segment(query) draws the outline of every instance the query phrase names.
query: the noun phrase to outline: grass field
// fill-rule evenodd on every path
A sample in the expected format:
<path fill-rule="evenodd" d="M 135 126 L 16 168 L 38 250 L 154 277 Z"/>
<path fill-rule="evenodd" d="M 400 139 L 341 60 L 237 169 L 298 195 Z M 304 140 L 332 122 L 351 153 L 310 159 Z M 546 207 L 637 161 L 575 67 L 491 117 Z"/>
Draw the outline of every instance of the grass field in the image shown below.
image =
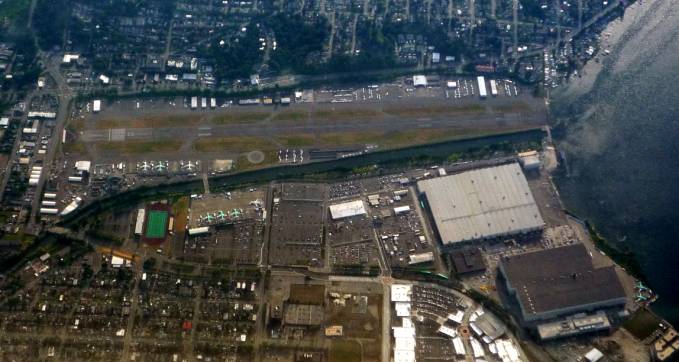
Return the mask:
<path fill-rule="evenodd" d="M 265 157 L 263 161 L 259 163 L 254 164 L 249 161 L 246 154 L 241 155 L 238 160 L 234 169 L 238 171 L 257 169 L 267 167 L 275 164 L 278 162 L 276 150 L 265 150 L 264 153 Z"/>
<path fill-rule="evenodd" d="M 227 151 L 246 152 L 258 150 L 263 151 L 272 150 L 276 148 L 274 144 L 267 139 L 262 137 L 242 136 L 231 136 L 229 137 L 219 137 L 199 138 L 194 144 L 195 151 L 204 152 L 214 152 Z"/>
<path fill-rule="evenodd" d="M 329 362 L 361 362 L 361 345 L 355 341 L 347 340 L 341 340 L 332 340 L 329 353 Z"/>
<path fill-rule="evenodd" d="M 453 128 L 435 129 L 417 129 L 394 132 L 375 131 L 359 132 L 325 133 L 319 136 L 317 140 L 319 144 L 331 146 L 344 146 L 370 144 L 374 144 L 379 146 L 383 149 L 388 149 L 430 143 L 439 142 L 463 138 L 503 133 L 503 132 L 516 131 L 523 129 L 522 127 L 511 127 L 497 128 L 492 129 L 474 128 L 463 128 L 457 129 Z"/>
<path fill-rule="evenodd" d="M 466 105 L 432 106 L 422 106 L 416 107 L 390 106 L 385 108 L 384 112 L 390 115 L 398 117 L 413 117 L 436 116 L 448 115 L 471 114 L 476 114 L 485 112 L 486 108 L 479 104 L 468 104 Z"/>
<path fill-rule="evenodd" d="M 255 123 L 259 121 L 262 121 L 273 115 L 271 111 L 264 111 L 242 112 L 227 113 L 216 115 L 209 119 L 209 123 L 215 125 L 233 124 L 242 123 Z"/>
<path fill-rule="evenodd" d="M 361 120 L 366 120 L 385 117 L 384 113 L 375 109 L 362 109 L 350 109 L 332 110 L 328 109 L 322 110 L 317 110 L 312 113 L 311 118 L 316 121 L 348 121 L 360 119 Z"/>
<path fill-rule="evenodd" d="M 94 125 L 95 129 L 129 128 L 147 128 L 170 127 L 187 127 L 194 126 L 200 123 L 201 119 L 200 115 L 190 114 L 192 115 L 176 115 L 154 116 L 143 116 L 138 118 L 126 119 L 119 119 L 115 118 L 98 120 Z"/>
<path fill-rule="evenodd" d="M 146 233 L 146 237 L 156 239 L 165 237 L 168 218 L 168 211 L 150 210 L 147 218 Z"/>
<path fill-rule="evenodd" d="M 166 140 L 162 141 L 151 141 L 147 142 L 143 141 L 109 142 L 101 143 L 96 144 L 98 150 L 110 153 L 116 153 L 129 155 L 130 154 L 135 154 L 159 152 L 176 152 L 181 146 L 183 141 L 177 140 Z"/>
<path fill-rule="evenodd" d="M 71 154 L 86 154 L 87 150 L 86 146 L 83 142 L 79 141 L 74 141 L 72 142 L 68 142 L 62 145 L 62 148 L 63 152 Z"/>
<path fill-rule="evenodd" d="M 284 110 L 286 111 L 281 111 L 275 115 L 274 120 L 277 121 L 286 122 L 295 121 L 299 122 L 300 121 L 304 121 L 308 119 L 309 115 L 307 111 L 300 111 Z"/>
<path fill-rule="evenodd" d="M 300 284 L 292 284 L 290 287 L 290 291 L 289 302 L 303 304 L 322 305 L 324 301 L 325 291 L 325 286 L 323 285 L 312 284 L 308 285 Z"/>
<path fill-rule="evenodd" d="M 302 147 L 313 146 L 315 143 L 315 138 L 313 134 L 300 134 L 296 135 L 290 135 L 278 136 L 274 138 L 274 140 L 284 146 L 289 147 Z"/>
<path fill-rule="evenodd" d="M 452 140 L 470 137 L 483 136 L 521 130 L 526 127 L 510 126 L 490 128 L 453 128 L 431 129 L 416 129 L 392 132 L 380 131 L 345 132 L 324 133 L 317 136 L 312 134 L 282 135 L 271 138 L 248 136 L 214 137 L 200 138 L 193 145 L 195 150 L 199 152 L 218 152 L 222 151 L 243 152 L 248 152 L 256 150 L 262 151 L 267 155 L 273 155 L 275 160 L 275 154 L 279 148 L 296 148 L 317 146 L 322 147 L 328 146 L 332 147 L 355 146 L 370 144 L 378 145 L 382 149 L 387 149 Z"/>
<path fill-rule="evenodd" d="M 180 197 L 172 206 L 172 212 L 175 217 L 174 228 L 175 232 L 183 234 L 186 229 L 189 201 L 189 197 Z"/>

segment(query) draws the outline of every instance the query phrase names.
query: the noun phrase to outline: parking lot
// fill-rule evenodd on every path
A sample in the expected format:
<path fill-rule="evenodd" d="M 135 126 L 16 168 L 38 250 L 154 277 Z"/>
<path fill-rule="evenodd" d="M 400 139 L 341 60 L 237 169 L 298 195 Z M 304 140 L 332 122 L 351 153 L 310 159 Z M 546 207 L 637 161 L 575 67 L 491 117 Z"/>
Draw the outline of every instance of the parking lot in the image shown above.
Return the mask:
<path fill-rule="evenodd" d="M 420 267 L 428 265 L 432 266 L 434 262 L 433 254 L 435 246 L 435 242 L 426 238 L 421 221 L 415 210 L 417 199 L 408 188 L 387 192 L 369 195 L 369 199 L 377 194 L 376 201 L 371 205 L 370 211 L 375 221 L 375 230 L 380 246 L 388 257 L 391 267 L 407 267 L 416 264 Z M 423 255 L 431 252 L 431 258 L 426 261 L 419 261 L 411 256 L 418 255 Z"/>
<path fill-rule="evenodd" d="M 302 265 L 318 267 L 323 266 L 324 258 L 322 241 L 323 237 L 324 209 L 324 202 L 298 200 L 294 199 L 297 193 L 295 188 L 288 185 L 274 190 L 274 201 L 271 213 L 271 235 L 269 247 L 269 261 L 276 265 Z M 286 195 L 285 189 L 291 190 Z M 300 191 L 304 197 L 306 192 Z"/>
<path fill-rule="evenodd" d="M 227 265 L 238 264 L 256 264 L 260 261 L 262 244 L 264 241 L 264 225 L 262 220 L 251 219 L 236 222 L 232 224 L 215 227 L 213 232 L 208 235 L 192 236 L 188 236 L 184 242 L 184 247 L 181 254 L 182 259 L 203 263 Z"/>
<path fill-rule="evenodd" d="M 426 76 L 427 80 L 427 86 L 415 86 L 412 77 L 402 78 L 389 83 L 369 85 L 358 87 L 350 87 L 318 89 L 313 92 L 313 101 L 320 103 L 332 103 L 339 104 L 343 103 L 386 102 L 415 98 L 446 99 L 452 101 L 463 101 L 467 99 L 477 99 L 479 94 L 476 78 L 452 77 L 443 77 L 435 75 Z M 488 78 L 487 82 L 491 80 L 496 81 L 497 97 L 517 97 L 525 92 L 523 88 L 511 80 L 505 79 L 492 79 Z M 309 96 L 305 100 L 310 101 Z"/>

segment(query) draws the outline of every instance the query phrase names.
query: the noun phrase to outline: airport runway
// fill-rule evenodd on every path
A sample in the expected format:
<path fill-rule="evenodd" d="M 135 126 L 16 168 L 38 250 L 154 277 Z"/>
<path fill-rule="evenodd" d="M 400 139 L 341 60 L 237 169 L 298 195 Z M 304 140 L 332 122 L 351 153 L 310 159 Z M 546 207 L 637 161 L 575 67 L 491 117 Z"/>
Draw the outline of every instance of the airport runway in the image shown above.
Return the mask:
<path fill-rule="evenodd" d="M 544 124 L 545 116 L 541 114 L 531 113 L 508 113 L 504 114 L 485 114 L 475 115 L 426 117 L 403 119 L 388 119 L 361 121 L 330 122 L 302 124 L 266 123 L 237 124 L 214 126 L 149 128 L 140 128 L 89 130 L 83 131 L 81 135 L 81 141 L 89 142 L 153 141 L 171 139 L 183 139 L 199 137 L 223 137 L 238 136 L 269 137 L 283 135 L 336 133 L 347 132 L 372 131 L 393 132 L 421 128 L 445 128 L 478 129 L 517 125 L 533 126 Z"/>

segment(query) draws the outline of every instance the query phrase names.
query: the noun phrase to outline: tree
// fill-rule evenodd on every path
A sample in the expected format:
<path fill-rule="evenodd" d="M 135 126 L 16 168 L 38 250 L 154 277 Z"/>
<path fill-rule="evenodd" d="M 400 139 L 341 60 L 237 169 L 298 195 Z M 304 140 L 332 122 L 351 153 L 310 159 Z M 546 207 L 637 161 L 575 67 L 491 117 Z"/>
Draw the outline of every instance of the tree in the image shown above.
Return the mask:
<path fill-rule="evenodd" d="M 33 26 L 38 37 L 38 41 L 41 48 L 46 50 L 56 46 L 62 46 L 64 33 L 67 27 L 70 16 L 70 2 L 67 0 L 37 0 L 36 6 L 33 17 Z"/>
<path fill-rule="evenodd" d="M 154 257 L 150 257 L 144 261 L 143 265 L 143 269 L 146 271 L 150 271 L 154 269 L 156 265 L 157 261 Z"/>
<path fill-rule="evenodd" d="M 277 48 L 272 54 L 270 65 L 273 70 L 284 71 L 292 71 L 298 73 L 306 73 L 313 72 L 321 61 L 321 53 L 329 35 L 330 31 L 327 19 L 319 17 L 310 23 L 306 22 L 300 15 L 288 16 L 280 14 L 267 19 L 267 23 L 274 33 L 277 41 Z"/>

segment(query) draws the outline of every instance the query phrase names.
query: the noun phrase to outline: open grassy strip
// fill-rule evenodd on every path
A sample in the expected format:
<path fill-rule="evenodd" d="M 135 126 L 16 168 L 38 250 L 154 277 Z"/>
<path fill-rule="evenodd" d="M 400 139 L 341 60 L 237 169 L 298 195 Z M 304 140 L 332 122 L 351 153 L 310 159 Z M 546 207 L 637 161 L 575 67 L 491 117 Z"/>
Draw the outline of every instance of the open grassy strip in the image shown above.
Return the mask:
<path fill-rule="evenodd" d="M 276 145 L 268 139 L 263 137 L 243 136 L 233 136 L 231 137 L 208 137 L 198 139 L 194 144 L 194 149 L 200 152 L 218 152 L 223 151 L 246 152 L 258 150 L 263 152 L 269 150 L 276 149 Z"/>
<path fill-rule="evenodd" d="M 200 115 L 186 114 L 188 115 L 180 115 L 148 116 L 131 119 L 105 119 L 94 121 L 94 129 L 100 129 L 123 128 L 145 128 L 168 127 L 185 127 L 194 126 L 200 123 L 201 119 Z"/>
<path fill-rule="evenodd" d="M 316 142 L 315 136 L 312 134 L 300 134 L 298 135 L 286 135 L 275 137 L 274 140 L 284 146 L 289 147 L 304 147 L 313 146 Z"/>
<path fill-rule="evenodd" d="M 128 128 L 154 128 L 189 127 L 203 124 L 220 125 L 257 122 L 265 119 L 271 115 L 271 111 L 260 111 L 256 112 L 244 112 L 224 113 L 209 115 L 197 113 L 193 114 L 167 115 L 162 115 L 144 116 L 137 118 L 118 118 L 104 119 L 93 121 L 95 129 Z M 85 128 L 84 122 L 79 122 L 75 128 L 81 130 Z"/>
<path fill-rule="evenodd" d="M 272 113 L 269 109 L 264 111 L 248 112 L 238 112 L 218 114 L 209 118 L 209 123 L 213 125 L 238 124 L 236 123 L 250 123 L 262 121 L 269 117 Z"/>
<path fill-rule="evenodd" d="M 435 116 L 453 114 L 484 113 L 487 109 L 481 104 L 473 103 L 475 104 L 443 106 L 420 106 L 416 107 L 410 106 L 406 107 L 400 106 L 392 106 L 384 108 L 384 112 L 390 115 L 398 117 L 412 117 Z"/>
<path fill-rule="evenodd" d="M 172 212 L 174 216 L 174 225 L 173 225 L 175 232 L 184 233 L 186 228 L 187 220 L 188 213 L 189 201 L 188 197 L 184 196 L 178 199 L 172 206 Z"/>
<path fill-rule="evenodd" d="M 252 170 L 264 168 L 274 165 L 278 163 L 278 154 L 277 150 L 271 149 L 273 150 L 264 151 L 265 158 L 262 162 L 254 164 L 249 161 L 246 154 L 241 155 L 238 161 L 235 166 L 235 170 L 238 171 Z"/>
<path fill-rule="evenodd" d="M 275 114 L 274 119 L 272 120 L 276 121 L 289 122 L 289 121 L 296 122 L 306 121 L 310 114 L 306 111 L 288 110 L 284 110 Z"/>
<path fill-rule="evenodd" d="M 349 108 L 351 109 L 336 109 L 316 110 L 311 113 L 311 121 L 340 121 L 347 120 L 383 118 L 385 114 L 379 110 L 373 109 Z"/>
<path fill-rule="evenodd" d="M 319 305 L 322 305 L 324 301 L 325 289 L 324 285 L 318 285 L 310 284 L 312 285 L 300 284 L 291 284 L 290 287 L 290 297 L 289 299 L 290 303 Z"/>
<path fill-rule="evenodd" d="M 62 145 L 62 149 L 64 153 L 73 154 L 87 154 L 87 150 L 86 146 L 83 142 L 79 141 L 71 141 L 73 142 L 68 142 Z"/>
<path fill-rule="evenodd" d="M 378 140 L 377 144 L 385 148 L 390 148 L 444 141 L 453 139 L 486 135 L 500 132 L 499 129 L 485 129 L 463 128 L 461 129 L 417 129 L 404 131 L 385 133 L 382 139 Z"/>
<path fill-rule="evenodd" d="M 242 152 L 248 152 L 258 150 L 264 152 L 267 157 L 264 163 L 269 162 L 270 154 L 274 156 L 279 147 L 276 143 L 285 147 L 296 148 L 317 146 L 322 147 L 331 147 L 354 146 L 373 144 L 383 148 L 395 148 L 472 137 L 515 131 L 523 129 L 522 127 L 495 127 L 491 128 L 454 128 L 432 129 L 414 129 L 394 132 L 378 131 L 344 132 L 329 133 L 321 134 L 317 137 L 311 134 L 285 135 L 274 137 L 275 143 L 264 137 L 247 136 L 241 137 L 215 137 L 201 138 L 194 143 L 194 149 L 200 152 L 219 152 L 223 151 Z"/>
<path fill-rule="evenodd" d="M 127 154 L 125 155 L 134 154 L 162 152 L 175 152 L 182 146 L 182 141 L 176 140 L 165 140 L 161 141 L 137 141 L 115 142 L 97 143 L 96 146 L 97 150 L 103 152 L 112 153 Z"/>
<path fill-rule="evenodd" d="M 357 341 L 338 339 L 336 339 L 331 341 L 329 353 L 329 362 L 355 362 L 361 361 L 361 346 Z"/>
<path fill-rule="evenodd" d="M 393 132 L 374 131 L 362 132 L 330 133 L 319 135 L 318 144 L 333 146 L 345 146 L 371 144 L 377 145 L 383 148 L 393 148 L 452 140 L 462 138 L 481 136 L 495 134 L 523 129 L 520 127 L 506 127 L 502 128 L 464 128 L 456 129 L 452 128 L 438 129 L 417 129 Z"/>
<path fill-rule="evenodd" d="M 376 144 L 385 136 L 385 132 L 377 131 L 365 131 L 363 132 L 345 132 L 327 133 L 319 135 L 318 140 L 318 144 L 329 146 L 344 146 L 353 145 Z"/>

